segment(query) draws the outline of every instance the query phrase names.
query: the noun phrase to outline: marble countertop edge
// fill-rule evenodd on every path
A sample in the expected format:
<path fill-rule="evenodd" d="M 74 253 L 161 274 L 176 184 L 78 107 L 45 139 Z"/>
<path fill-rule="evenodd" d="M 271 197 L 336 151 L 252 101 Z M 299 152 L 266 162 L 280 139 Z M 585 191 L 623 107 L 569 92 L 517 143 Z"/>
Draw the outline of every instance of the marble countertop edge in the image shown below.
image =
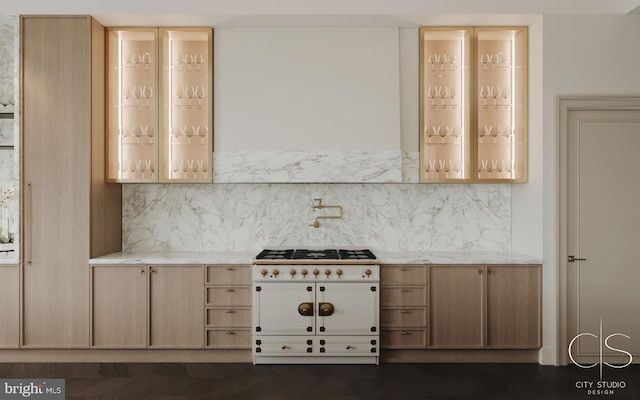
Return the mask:
<path fill-rule="evenodd" d="M 230 252 L 119 252 L 88 260 L 90 265 L 116 265 L 123 264 L 168 265 L 219 264 L 231 264 L 250 265 L 257 252 Z M 543 264 L 543 259 L 534 256 L 518 253 L 482 252 L 387 252 L 374 250 L 381 264 L 449 264 L 453 265 L 476 264 Z"/>

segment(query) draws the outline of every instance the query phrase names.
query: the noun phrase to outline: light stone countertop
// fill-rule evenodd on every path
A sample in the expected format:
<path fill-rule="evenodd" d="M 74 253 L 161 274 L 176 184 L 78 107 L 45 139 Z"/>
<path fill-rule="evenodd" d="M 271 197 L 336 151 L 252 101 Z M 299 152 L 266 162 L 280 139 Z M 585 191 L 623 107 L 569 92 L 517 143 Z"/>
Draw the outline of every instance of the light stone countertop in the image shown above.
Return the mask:
<path fill-rule="evenodd" d="M 19 261 L 15 256 L 11 255 L 5 255 L 4 253 L 0 253 L 0 265 L 18 265 Z"/>
<path fill-rule="evenodd" d="M 172 264 L 183 264 L 187 265 L 200 264 L 239 264 L 250 265 L 257 252 L 148 252 L 124 253 L 120 252 L 107 255 L 89 260 L 89 265 L 145 264 L 149 265 Z M 488 252 L 386 252 L 373 250 L 381 264 L 542 264 L 542 259 L 524 254 Z"/>

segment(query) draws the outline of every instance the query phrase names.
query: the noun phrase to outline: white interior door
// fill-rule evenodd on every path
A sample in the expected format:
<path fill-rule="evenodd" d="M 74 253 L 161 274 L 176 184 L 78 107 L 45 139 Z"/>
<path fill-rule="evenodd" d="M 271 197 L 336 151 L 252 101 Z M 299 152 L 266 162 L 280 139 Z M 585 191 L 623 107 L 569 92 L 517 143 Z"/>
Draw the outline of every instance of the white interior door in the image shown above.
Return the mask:
<path fill-rule="evenodd" d="M 582 259 L 571 262 L 567 256 L 567 342 L 584 333 L 572 346 L 572 354 L 577 362 L 593 362 L 598 360 L 601 347 L 606 361 L 624 363 L 629 362 L 629 356 L 620 350 L 633 354 L 635 361 L 640 361 L 640 302 L 637 292 L 640 287 L 640 267 L 637 256 L 640 243 L 640 154 L 640 110 L 570 110 L 567 116 L 567 255 Z M 609 347 L 604 341 L 610 335 L 614 335 L 608 340 Z"/>

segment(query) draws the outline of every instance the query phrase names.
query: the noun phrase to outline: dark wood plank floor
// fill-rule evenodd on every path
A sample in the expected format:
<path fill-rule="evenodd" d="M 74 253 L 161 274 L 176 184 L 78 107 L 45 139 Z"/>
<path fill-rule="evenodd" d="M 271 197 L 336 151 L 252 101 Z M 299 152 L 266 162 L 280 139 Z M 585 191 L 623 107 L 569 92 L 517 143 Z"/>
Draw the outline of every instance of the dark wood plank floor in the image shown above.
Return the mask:
<path fill-rule="evenodd" d="M 179 400 L 228 399 L 291 400 L 418 399 L 451 399 L 496 400 L 537 399 L 541 400 L 603 398 L 615 400 L 624 399 L 640 399 L 640 365 L 633 365 L 623 369 L 605 371 L 604 380 L 610 382 L 624 382 L 625 388 L 606 395 L 589 395 L 585 389 L 576 388 L 577 382 L 589 381 L 598 383 L 598 369 L 584 370 L 575 366 L 561 367 L 543 366 L 535 364 L 385 364 L 378 366 L 332 365 L 273 365 L 182 363 L 102 363 L 98 364 L 58 363 L 22 363 L 18 364 L 0 363 L 0 379 L 21 378 L 65 378 L 67 400 L 127 400 L 132 399 Z"/>

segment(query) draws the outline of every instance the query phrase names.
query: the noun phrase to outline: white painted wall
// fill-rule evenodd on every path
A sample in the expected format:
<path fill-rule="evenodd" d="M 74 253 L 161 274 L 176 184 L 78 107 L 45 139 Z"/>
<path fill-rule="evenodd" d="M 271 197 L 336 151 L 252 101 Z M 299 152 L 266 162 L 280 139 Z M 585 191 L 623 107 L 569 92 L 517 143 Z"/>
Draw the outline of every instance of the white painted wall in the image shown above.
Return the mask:
<path fill-rule="evenodd" d="M 542 362 L 550 364 L 556 363 L 555 352 L 564 352 L 564 344 L 556 350 L 558 325 L 557 316 L 558 228 L 557 200 L 558 196 L 557 161 L 558 157 L 556 97 L 578 95 L 599 96 L 638 96 L 640 92 L 640 47 L 637 42 L 640 35 L 640 14 L 629 15 L 571 16 L 548 15 L 543 18 L 543 79 L 544 91 L 542 99 L 543 115 L 543 148 L 540 155 L 543 166 L 543 235 L 544 241 L 543 302 L 543 340 L 545 348 L 542 354 Z M 514 193 L 514 203 L 518 201 Z"/>
<path fill-rule="evenodd" d="M 215 152 L 251 150 L 361 150 L 365 151 L 388 150 L 400 150 L 399 43 L 397 28 L 263 28 L 215 29 L 214 88 L 216 101 L 214 105 Z"/>

